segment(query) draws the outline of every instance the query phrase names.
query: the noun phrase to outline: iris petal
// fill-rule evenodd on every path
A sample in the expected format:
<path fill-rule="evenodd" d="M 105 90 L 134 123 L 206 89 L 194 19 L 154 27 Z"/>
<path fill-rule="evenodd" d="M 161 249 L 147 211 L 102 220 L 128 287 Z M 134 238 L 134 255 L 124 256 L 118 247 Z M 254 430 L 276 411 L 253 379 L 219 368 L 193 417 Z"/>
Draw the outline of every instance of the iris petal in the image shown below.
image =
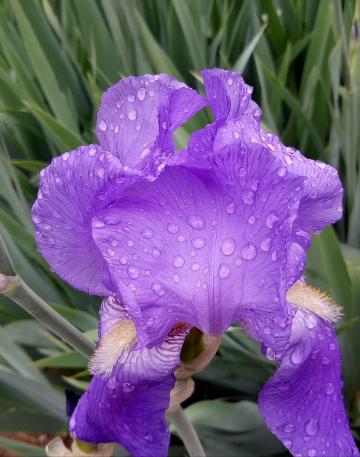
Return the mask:
<path fill-rule="evenodd" d="M 139 335 L 144 327 L 151 342 L 159 341 L 176 322 L 186 322 L 209 334 L 221 335 L 236 318 L 239 308 L 262 307 L 270 312 L 272 308 L 282 312 L 285 301 L 285 281 L 286 243 L 291 233 L 293 221 L 297 213 L 297 190 L 299 179 L 290 175 L 279 180 L 277 175 L 278 161 L 265 151 L 234 148 L 212 158 L 212 172 L 204 173 L 200 170 L 179 166 L 167 167 L 155 182 L 140 181 L 128 187 L 110 207 L 98 213 L 93 220 L 93 237 L 108 265 L 113 284 L 137 324 Z"/>
<path fill-rule="evenodd" d="M 313 313 L 305 310 L 297 310 L 292 325 L 292 332 L 288 347 L 283 355 L 279 368 L 273 377 L 265 386 L 259 397 L 259 406 L 267 424 L 271 430 L 295 456 L 299 455 L 312 457 L 319 456 L 335 456 L 344 457 L 359 455 L 351 434 L 342 398 L 341 363 L 340 353 L 335 333 L 332 325 L 323 320 Z"/>
<path fill-rule="evenodd" d="M 154 76 L 152 75 L 124 78 L 105 92 L 98 112 L 96 132 L 101 145 L 106 149 L 112 151 L 125 165 L 140 169 L 146 174 L 155 176 L 161 168 L 165 159 L 176 151 L 172 136 L 173 132 L 197 112 L 206 105 L 206 100 L 195 91 L 184 84 L 164 74 Z"/>
<path fill-rule="evenodd" d="M 162 343 L 156 346 L 139 350 L 131 349 L 123 352 L 109 377 L 94 376 L 86 393 L 81 397 L 69 422 L 70 432 L 77 438 L 84 441 L 96 443 L 117 442 L 124 446 L 134 457 L 140 457 L 167 456 L 169 441 L 169 433 L 165 419 L 165 413 L 169 405 L 170 391 L 173 387 L 175 382 L 174 372 L 179 363 L 180 351 L 189 328 L 182 326 L 178 326 L 170 332 Z M 109 298 L 103 301 L 101 313 L 102 318 L 100 332 L 103 338 L 106 333 L 103 324 L 109 332 L 111 326 L 111 320 L 107 316 L 120 320 L 128 317 L 122 306 L 113 299 Z"/>
<path fill-rule="evenodd" d="M 115 186 L 122 186 L 121 182 L 129 173 L 112 154 L 105 152 L 99 145 L 88 145 L 54 159 L 49 167 L 42 171 L 38 196 L 32 211 L 37 247 L 55 272 L 73 286 L 91 294 L 107 295 L 110 291 L 103 283 L 106 273 L 106 264 L 93 241 L 91 234 L 91 218 L 97 206 L 101 207 L 108 198 L 107 187 L 110 182 Z"/>

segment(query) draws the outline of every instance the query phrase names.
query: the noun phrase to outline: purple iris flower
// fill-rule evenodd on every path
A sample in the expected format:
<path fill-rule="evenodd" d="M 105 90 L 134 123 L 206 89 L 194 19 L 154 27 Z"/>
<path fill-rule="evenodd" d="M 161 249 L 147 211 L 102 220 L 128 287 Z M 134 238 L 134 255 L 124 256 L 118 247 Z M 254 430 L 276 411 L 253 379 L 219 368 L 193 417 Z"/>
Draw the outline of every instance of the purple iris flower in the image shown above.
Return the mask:
<path fill-rule="evenodd" d="M 165 417 L 183 342 L 190 328 L 195 327 L 210 335 L 221 335 L 234 323 L 239 322 L 248 333 L 261 342 L 267 356 L 278 362 L 278 369 L 259 395 L 259 406 L 267 425 L 294 456 L 342 456 L 359 455 L 352 437 L 342 400 L 340 354 L 332 322 L 339 313 L 327 298 L 303 284 L 301 280 L 312 233 L 339 219 L 342 213 L 342 187 L 335 170 L 323 163 L 306 159 L 297 151 L 282 144 L 277 136 L 261 129 L 261 110 L 251 99 L 252 90 L 238 74 L 213 68 L 202 72 L 207 98 L 166 75 L 133 77 L 122 80 L 105 92 L 98 114 L 96 131 L 100 144 L 84 146 L 56 158 L 41 174 L 40 190 L 32 211 L 38 248 L 56 273 L 73 286 L 88 293 L 104 297 L 100 312 L 99 343 L 90 365 L 94 375 L 88 390 L 80 399 L 69 423 L 71 433 L 81 440 L 98 443 L 119 442 L 135 456 L 166 456 L 169 443 L 169 435 Z M 175 155 L 174 131 L 207 104 L 211 105 L 215 122 L 192 135 L 187 149 Z"/>

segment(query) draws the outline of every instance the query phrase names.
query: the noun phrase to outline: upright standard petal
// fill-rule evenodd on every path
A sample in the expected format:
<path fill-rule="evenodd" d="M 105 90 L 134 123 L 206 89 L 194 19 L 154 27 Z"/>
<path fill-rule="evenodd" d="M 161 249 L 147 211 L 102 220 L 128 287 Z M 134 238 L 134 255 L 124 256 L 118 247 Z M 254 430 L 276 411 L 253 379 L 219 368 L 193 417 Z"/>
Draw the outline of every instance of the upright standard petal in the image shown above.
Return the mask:
<path fill-rule="evenodd" d="M 97 443 L 117 442 L 123 446 L 135 457 L 167 456 L 169 442 L 169 433 L 164 414 L 169 406 L 170 392 L 175 383 L 174 372 L 179 363 L 181 348 L 189 328 L 178 324 L 166 337 L 165 341 L 157 346 L 136 350 L 131 345 L 125 348 L 109 373 L 94 375 L 87 392 L 81 397 L 69 423 L 71 434 L 81 440 Z M 126 310 L 112 298 L 107 298 L 102 304 L 99 348 L 97 352 L 105 345 L 111 359 L 111 352 L 117 350 L 117 345 L 122 344 L 123 332 L 118 333 L 114 339 L 117 326 L 129 323 Z M 97 373 L 102 370 L 99 364 L 95 369 Z M 107 366 L 107 359 L 103 360 Z"/>
<path fill-rule="evenodd" d="M 49 166 L 41 172 L 40 187 L 37 198 L 32 210 L 32 216 L 35 227 L 35 235 L 38 248 L 53 270 L 66 281 L 77 288 L 91 294 L 108 295 L 110 290 L 105 286 L 107 275 L 106 263 L 92 239 L 91 226 L 91 220 L 96 209 L 108 203 L 112 196 L 108 194 L 108 188 L 111 184 L 113 189 L 125 186 L 127 182 L 131 182 L 131 172 L 122 166 L 116 157 L 106 152 L 99 145 L 89 145 L 55 158 Z"/>
<path fill-rule="evenodd" d="M 280 365 L 276 373 L 270 381 L 266 384 L 259 397 L 259 407 L 270 430 L 278 437 L 294 456 L 313 457 L 319 456 L 330 457 L 336 456 L 341 457 L 358 456 L 359 454 L 351 434 L 347 417 L 344 408 L 341 390 L 342 386 L 341 375 L 341 357 L 334 329 L 331 324 L 325 321 L 312 312 L 302 309 L 297 309 L 293 320 L 291 337 L 286 352 L 282 355 Z"/>
<path fill-rule="evenodd" d="M 284 305 L 286 281 L 285 271 L 286 247 L 296 215 L 301 179 L 289 175 L 281 178 L 276 174 L 280 162 L 265 151 L 236 148 L 213 157 L 211 171 L 203 171 L 182 166 L 167 167 L 155 182 L 137 182 L 127 188 L 111 207 L 99 212 L 93 220 L 93 237 L 108 265 L 112 281 L 123 301 L 129 308 L 129 313 L 136 322 L 141 338 L 145 335 L 153 342 L 160 341 L 176 322 L 186 322 L 211 335 L 221 335 L 238 317 L 239 309 L 257 309 L 265 313 L 274 308 L 280 313 Z"/>
<path fill-rule="evenodd" d="M 175 152 L 175 145 L 171 136 L 175 130 L 206 105 L 206 100 L 195 91 L 184 84 L 164 74 L 154 76 L 147 75 L 122 79 L 104 93 L 101 105 L 98 112 L 96 133 L 102 146 L 106 149 L 112 151 L 125 165 L 140 169 L 151 177 L 156 176 L 163 166 L 165 159 Z"/>
<path fill-rule="evenodd" d="M 280 175 L 290 172 L 296 175 L 304 177 L 305 192 L 300 203 L 298 220 L 294 228 L 308 231 L 319 231 L 327 225 L 336 222 L 342 215 L 342 186 L 335 169 L 321 162 L 307 159 L 298 151 L 292 148 L 284 146 L 276 135 L 265 131 L 261 127 L 261 110 L 251 99 L 252 88 L 245 84 L 241 76 L 233 72 L 217 69 L 202 71 L 207 96 L 215 116 L 215 124 L 212 130 L 206 129 L 202 132 L 196 132 L 192 141 L 192 148 L 195 155 L 202 149 L 202 145 L 211 143 L 214 152 L 226 146 L 239 142 L 247 144 L 256 143 L 263 145 L 268 151 L 282 161 L 282 169 L 278 171 Z"/>

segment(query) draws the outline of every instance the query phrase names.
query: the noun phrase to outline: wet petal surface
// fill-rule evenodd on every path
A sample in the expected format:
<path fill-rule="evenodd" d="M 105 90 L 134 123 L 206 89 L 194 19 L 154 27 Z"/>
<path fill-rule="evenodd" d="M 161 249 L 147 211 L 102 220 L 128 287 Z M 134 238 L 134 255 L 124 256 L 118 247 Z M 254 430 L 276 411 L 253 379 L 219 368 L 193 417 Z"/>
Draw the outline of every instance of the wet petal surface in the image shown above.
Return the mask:
<path fill-rule="evenodd" d="M 163 165 L 164 160 L 176 151 L 172 136 L 173 132 L 197 112 L 205 106 L 206 102 L 198 93 L 184 84 L 164 74 L 124 78 L 105 92 L 98 112 L 96 132 L 101 145 L 119 158 L 122 163 L 131 167 L 141 169 L 146 174 L 155 177 Z"/>
<path fill-rule="evenodd" d="M 247 151 L 236 148 L 214 158 L 213 173 L 204 173 L 182 167 L 168 167 L 153 183 L 139 182 L 129 187 L 111 207 L 100 212 L 93 219 L 93 238 L 108 264 L 113 283 L 136 322 L 139 333 L 143 327 L 151 340 L 160 338 L 177 322 L 187 322 L 210 334 L 221 334 L 237 317 L 239 308 L 283 309 L 286 278 L 284 274 L 286 255 L 284 248 L 292 229 L 292 223 L 296 215 L 296 190 L 298 178 L 289 175 L 279 181 L 276 172 L 279 162 L 264 151 Z M 271 192 L 276 183 L 277 192 Z"/>
<path fill-rule="evenodd" d="M 297 310 L 292 327 L 292 332 L 288 348 L 281 358 L 281 363 L 275 375 L 265 386 L 259 397 L 259 406 L 269 428 L 278 437 L 294 456 L 314 457 L 319 456 L 334 456 L 345 457 L 359 455 L 351 435 L 342 397 L 341 364 L 340 352 L 333 327 L 310 311 Z"/>
<path fill-rule="evenodd" d="M 135 457 L 167 456 L 169 441 L 169 433 L 165 419 L 165 412 L 169 406 L 170 392 L 175 382 L 174 372 L 179 363 L 179 358 L 182 345 L 188 330 L 185 326 L 178 326 L 170 332 L 160 345 L 139 350 L 129 349 L 124 351 L 109 376 L 105 377 L 98 375 L 94 376 L 86 393 L 81 397 L 69 423 L 70 432 L 77 438 L 84 441 L 97 443 L 118 442 L 123 446 Z M 102 339 L 111 330 L 113 325 L 128 317 L 126 312 L 120 304 L 110 297 L 103 302 L 101 312 L 101 331 Z M 107 317 L 112 316 L 112 322 Z"/>

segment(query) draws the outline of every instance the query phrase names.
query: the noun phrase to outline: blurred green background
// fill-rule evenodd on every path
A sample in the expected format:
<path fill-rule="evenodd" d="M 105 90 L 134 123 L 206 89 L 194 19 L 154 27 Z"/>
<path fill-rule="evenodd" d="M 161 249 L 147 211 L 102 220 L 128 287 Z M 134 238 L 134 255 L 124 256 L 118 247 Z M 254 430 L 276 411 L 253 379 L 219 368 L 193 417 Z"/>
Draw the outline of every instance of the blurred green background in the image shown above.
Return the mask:
<path fill-rule="evenodd" d="M 52 273 L 35 248 L 30 209 L 36 195 L 39 171 L 56 155 L 80 145 L 96 141 L 94 133 L 95 117 L 102 91 L 124 76 L 163 72 L 171 74 L 201 91 L 200 68 L 217 66 L 232 69 L 243 74 L 247 82 L 255 87 L 254 96 L 263 109 L 265 127 L 277 133 L 285 143 L 298 148 L 307 156 L 328 162 L 339 170 L 345 189 L 343 221 L 314 238 L 308 260 L 307 277 L 310 282 L 329 292 L 345 312 L 338 329 L 343 353 L 344 395 L 355 437 L 360 440 L 360 246 L 360 92 L 359 1 L 347 0 L 1 0 L 0 10 L 0 229 L 19 273 L 29 285 L 57 311 L 95 341 L 99 300 L 73 290 Z M 64 399 L 64 388 L 84 391 L 89 379 L 86 360 L 48 332 L 11 301 L 0 295 L 0 432 L 56 433 L 66 430 Z M 259 346 L 234 326 L 225 336 L 219 353 L 208 368 L 198 376 L 196 393 L 187 403 L 187 413 L 197 429 L 209 456 L 284 456 L 288 453 L 264 426 L 256 405 L 257 393 L 274 370 L 273 364 L 261 357 Z M 22 444 L 1 433 L 0 444 L 25 456 L 45 455 L 43 450 L 33 444 Z M 178 145 L 184 146 L 191 131 L 211 121 L 207 111 L 198 115 L 175 134 Z M 174 434 L 170 454 L 174 456 L 186 455 L 181 442 Z"/>

